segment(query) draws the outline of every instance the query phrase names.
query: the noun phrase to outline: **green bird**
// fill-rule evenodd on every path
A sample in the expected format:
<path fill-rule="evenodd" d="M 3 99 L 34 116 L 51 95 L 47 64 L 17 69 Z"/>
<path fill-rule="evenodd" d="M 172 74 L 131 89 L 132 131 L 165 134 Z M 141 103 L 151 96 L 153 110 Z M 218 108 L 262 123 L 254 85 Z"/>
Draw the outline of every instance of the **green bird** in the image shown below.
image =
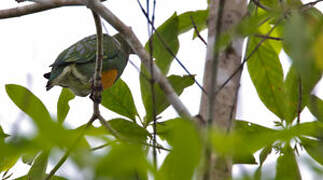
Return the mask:
<path fill-rule="evenodd" d="M 91 35 L 77 42 L 59 54 L 59 55 L 55 61 L 50 67 L 52 67 L 51 72 L 44 74 L 44 77 L 48 79 L 46 87 L 47 91 L 56 85 L 70 89 L 75 95 L 85 97 L 91 92 L 91 87 L 93 79 L 93 75 L 95 70 L 96 52 L 96 41 L 97 43 L 96 35 Z M 104 34 L 103 37 L 103 48 L 102 75 L 101 83 L 102 82 L 103 89 L 111 87 L 122 74 L 127 64 L 129 56 L 133 51 L 126 41 L 118 34 L 111 36 Z"/>

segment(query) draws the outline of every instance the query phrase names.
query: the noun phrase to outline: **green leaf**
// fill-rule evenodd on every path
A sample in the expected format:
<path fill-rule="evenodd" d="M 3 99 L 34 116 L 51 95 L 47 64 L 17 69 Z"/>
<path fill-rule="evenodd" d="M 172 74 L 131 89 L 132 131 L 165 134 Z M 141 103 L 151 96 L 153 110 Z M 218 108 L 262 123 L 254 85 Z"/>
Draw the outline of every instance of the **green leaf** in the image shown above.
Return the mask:
<path fill-rule="evenodd" d="M 288 135 L 290 139 L 291 138 L 297 136 L 306 136 L 319 137 L 323 137 L 323 123 L 319 121 L 312 121 L 314 122 L 310 122 L 302 123 L 291 127 L 283 134 L 287 137 Z"/>
<path fill-rule="evenodd" d="M 284 49 L 291 58 L 293 63 L 292 65 L 299 74 L 301 78 L 305 94 L 310 94 L 315 85 L 321 77 L 322 73 L 316 65 L 313 49 L 314 49 L 314 39 L 318 38 L 316 33 L 311 31 L 311 23 L 314 23 L 316 21 L 311 21 L 307 22 L 304 16 L 298 13 L 292 12 L 289 20 L 285 24 L 283 28 L 283 34 L 284 42 L 283 40 Z"/>
<path fill-rule="evenodd" d="M 267 108 L 279 117 L 279 118 L 284 119 L 285 106 L 283 84 L 283 71 L 278 57 L 278 53 L 274 49 L 271 44 L 265 41 L 258 49 L 253 56 L 249 59 L 247 64 L 249 73 L 255 87 L 257 91 L 259 97 Z M 248 50 L 248 55 L 256 47 L 259 41 L 252 37 L 249 41 Z"/>
<path fill-rule="evenodd" d="M 299 103 L 299 96 L 300 96 L 299 92 L 299 88 L 300 82 L 301 84 L 300 78 L 296 71 L 294 67 L 291 67 L 287 75 L 286 79 L 284 83 L 284 87 L 286 96 L 285 95 L 286 101 L 286 111 L 285 115 L 286 121 L 290 123 L 294 120 L 297 115 Z M 302 98 L 303 102 L 305 97 L 301 93 Z M 302 110 L 304 107 L 304 103 L 302 103 L 301 108 Z"/>
<path fill-rule="evenodd" d="M 173 135 L 173 133 L 177 123 L 175 118 L 170 120 L 165 121 L 161 122 L 158 122 L 157 125 L 157 133 L 159 137 L 163 140 L 167 140 L 169 144 L 172 144 L 171 140 Z"/>
<path fill-rule="evenodd" d="M 194 77 L 192 76 L 186 75 L 182 76 L 172 75 L 167 78 L 177 94 L 177 95 L 181 95 L 184 89 L 194 84 Z M 157 84 L 154 85 L 155 99 L 155 109 L 156 115 L 158 115 L 164 111 L 170 105 L 164 93 L 161 89 Z M 148 91 L 144 100 L 144 105 L 147 113 L 145 119 L 146 124 L 147 124 L 153 120 L 152 109 L 153 108 L 152 95 L 150 89 L 150 84 L 147 88 L 149 92 Z"/>
<path fill-rule="evenodd" d="M 140 145 L 136 144 L 121 143 L 119 144 L 113 144 L 110 151 L 102 158 L 98 162 L 95 169 L 96 173 L 94 179 L 109 179 L 118 180 L 143 179 L 147 179 L 148 162 L 146 159 L 144 149 Z"/>
<path fill-rule="evenodd" d="M 180 118 L 176 118 L 178 119 L 170 120 L 174 122 L 173 127 L 171 130 L 170 143 L 171 141 L 172 151 L 168 155 L 162 165 L 158 173 L 158 179 L 176 180 L 183 179 L 192 179 L 194 173 L 199 164 L 201 156 L 201 143 L 199 135 L 196 128 L 191 121 L 185 120 Z"/>
<path fill-rule="evenodd" d="M 36 157 L 39 153 L 38 151 L 34 152 L 29 152 L 23 155 L 22 158 L 22 162 L 29 165 L 32 165 L 32 163 Z"/>
<path fill-rule="evenodd" d="M 148 135 L 149 136 L 150 136 L 149 132 L 144 128 L 133 122 L 121 118 L 118 118 L 107 121 L 111 126 L 113 129 L 117 131 L 120 135 L 128 140 L 133 141 L 142 142 L 146 141 Z M 105 127 L 102 126 L 98 127 L 90 126 L 86 131 L 85 135 L 97 136 L 110 134 Z M 82 126 L 76 129 L 79 131 L 84 128 L 84 126 Z"/>
<path fill-rule="evenodd" d="M 121 136 L 125 137 L 129 140 L 137 141 L 141 142 L 145 141 L 150 134 L 149 133 L 146 129 L 142 127 L 135 123 L 125 120 L 126 119 L 116 118 L 118 119 L 113 119 L 109 121 L 108 121 L 111 125 L 111 127 L 117 131 Z"/>
<path fill-rule="evenodd" d="M 168 19 L 159 27 L 157 28 L 158 36 L 155 32 L 152 37 L 152 46 L 153 50 L 152 54 L 155 59 L 155 62 L 162 72 L 163 74 L 167 75 L 174 56 L 168 51 L 172 51 L 175 56 L 177 53 L 179 48 L 178 33 L 178 17 L 176 13 Z M 150 83 L 149 81 L 151 78 L 150 74 L 147 70 L 142 63 L 141 66 L 140 82 L 141 94 L 142 98 L 147 114 L 152 111 L 151 106 L 147 104 L 152 102 L 152 98 L 150 87 Z M 148 41 L 145 46 L 149 53 L 149 41 Z M 167 47 L 164 47 L 166 43 Z"/>
<path fill-rule="evenodd" d="M 315 160 L 322 165 L 323 165 L 323 153 L 322 155 L 323 149 L 323 140 L 321 139 L 317 140 L 313 140 L 308 138 L 302 137 L 300 137 L 301 141 L 301 144 L 305 149 L 310 156 Z"/>
<path fill-rule="evenodd" d="M 263 25 L 263 22 L 269 18 L 270 16 L 270 14 L 269 13 L 258 8 L 257 11 L 255 9 L 250 12 L 251 13 L 250 16 L 248 16 L 242 19 L 240 23 L 237 25 L 236 29 L 237 33 L 243 36 L 245 36 L 253 34 L 257 32 L 259 26 Z"/>
<path fill-rule="evenodd" d="M 173 56 L 169 51 L 170 50 L 176 55 L 178 51 L 179 47 L 178 34 L 178 17 L 176 13 L 174 13 L 171 17 L 166 20 L 161 26 L 157 28 L 158 36 L 155 32 L 152 37 L 153 57 L 156 58 L 156 63 L 162 72 L 162 73 L 166 75 L 169 71 L 170 65 L 174 57 Z M 149 53 L 149 48 L 149 41 L 148 41 L 145 46 L 145 47 Z M 164 46 L 166 45 L 167 47 Z"/>
<path fill-rule="evenodd" d="M 307 107 L 308 107 L 310 111 L 316 118 L 322 122 L 323 122 L 323 100 L 314 95 L 311 95 L 310 102 L 309 102 Z"/>
<path fill-rule="evenodd" d="M 135 122 L 135 118 L 138 113 L 136 107 L 134 103 L 133 97 L 129 88 L 125 82 L 123 80 L 119 79 L 113 86 L 109 88 L 102 92 L 102 100 L 101 104 L 108 109 L 119 114 L 129 118 Z"/>
<path fill-rule="evenodd" d="M 4 132 L 1 126 L 0 127 L 0 140 L 5 138 L 9 136 L 8 134 L 4 133 Z"/>
<path fill-rule="evenodd" d="M 277 161 L 276 170 L 276 175 L 275 179 L 278 180 L 300 180 L 301 178 L 301 177 L 298 166 L 295 156 L 295 154 L 292 149 L 288 146 L 282 153 L 278 159 Z"/>
<path fill-rule="evenodd" d="M 69 103 L 69 101 L 75 98 L 75 96 L 70 90 L 66 88 L 62 88 L 62 90 L 57 103 L 57 119 L 59 123 L 63 123 L 69 111 L 70 107 L 68 103 Z"/>
<path fill-rule="evenodd" d="M 43 180 L 46 176 L 46 171 L 48 160 L 49 152 L 47 151 L 43 151 L 38 155 L 33 164 L 28 173 L 28 178 L 34 180 Z"/>
<path fill-rule="evenodd" d="M 183 13 L 179 15 L 178 16 L 178 23 L 179 21 L 178 29 L 178 33 L 181 34 L 186 32 L 194 28 L 194 27 L 193 23 L 195 24 L 198 31 L 200 32 L 206 28 L 207 28 L 207 22 L 208 14 L 208 10 L 199 10 L 195 11 L 191 11 Z M 194 37 L 196 37 L 196 34 L 194 34 Z M 191 21 L 193 20 L 193 22 Z"/>
<path fill-rule="evenodd" d="M 256 170 L 254 174 L 254 178 L 255 180 L 259 180 L 261 179 L 262 171 L 262 166 L 264 162 L 267 158 L 268 156 L 272 151 L 272 147 L 273 146 L 269 145 L 264 148 L 262 150 L 259 156 L 259 162 L 260 160 L 259 166 Z"/>
<path fill-rule="evenodd" d="M 0 173 L 4 171 L 6 171 L 13 167 L 15 165 L 19 158 L 20 157 L 16 155 L 12 156 L 6 156 L 4 157 L 0 155 Z"/>
<path fill-rule="evenodd" d="M 272 146 L 270 145 L 268 146 L 266 146 L 261 152 L 259 156 L 260 164 L 260 166 L 262 166 L 264 162 L 267 158 L 268 156 L 272 151 Z"/>
<path fill-rule="evenodd" d="M 235 128 L 229 135 L 227 132 L 223 132 L 219 130 L 215 129 L 211 132 L 211 136 L 213 148 L 215 152 L 221 155 L 227 155 L 234 156 L 237 158 L 244 158 L 249 156 L 258 150 L 271 144 L 280 139 L 280 132 L 276 130 L 268 128 L 248 122 L 244 121 L 235 121 Z"/>
<path fill-rule="evenodd" d="M 233 163 L 234 164 L 257 164 L 257 163 L 252 153 L 247 155 L 241 156 L 234 156 L 232 157 Z"/>
<path fill-rule="evenodd" d="M 13 102 L 24 112 L 31 118 L 36 125 L 41 135 L 43 135 L 38 138 L 42 138 L 43 143 L 47 143 L 51 142 L 55 143 L 59 145 L 69 145 L 72 143 L 70 139 L 65 137 L 68 137 L 67 131 L 58 124 L 54 122 L 50 116 L 48 111 L 42 102 L 36 96 L 23 86 L 12 84 L 6 84 L 6 90 L 8 95 Z"/>

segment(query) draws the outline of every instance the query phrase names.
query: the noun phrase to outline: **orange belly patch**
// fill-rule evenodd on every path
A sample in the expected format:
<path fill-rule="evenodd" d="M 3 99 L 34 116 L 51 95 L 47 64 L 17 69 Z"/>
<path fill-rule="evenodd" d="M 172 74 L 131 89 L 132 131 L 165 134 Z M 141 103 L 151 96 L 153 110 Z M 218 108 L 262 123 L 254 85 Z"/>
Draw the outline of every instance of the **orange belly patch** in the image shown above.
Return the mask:
<path fill-rule="evenodd" d="M 114 83 L 117 77 L 118 73 L 119 72 L 115 69 L 111 69 L 113 70 L 109 70 L 105 72 L 102 72 L 101 77 L 102 75 L 101 79 L 102 85 L 104 90 L 105 89 L 111 87 Z"/>

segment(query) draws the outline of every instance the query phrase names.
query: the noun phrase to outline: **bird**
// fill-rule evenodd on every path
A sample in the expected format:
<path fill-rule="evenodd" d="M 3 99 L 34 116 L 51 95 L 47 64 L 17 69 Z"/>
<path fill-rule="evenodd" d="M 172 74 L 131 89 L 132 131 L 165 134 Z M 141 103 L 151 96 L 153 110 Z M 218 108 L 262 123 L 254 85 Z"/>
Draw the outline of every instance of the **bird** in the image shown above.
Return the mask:
<path fill-rule="evenodd" d="M 93 76 L 95 69 L 97 45 L 97 39 L 96 34 L 84 38 L 69 47 L 59 54 L 54 63 L 48 66 L 52 68 L 50 72 L 44 74 L 44 78 L 48 79 L 46 86 L 47 91 L 56 86 L 60 86 L 64 88 L 68 88 L 77 96 L 84 97 L 91 93 L 92 89 Z M 129 55 L 134 53 L 132 49 L 120 33 L 115 34 L 117 35 L 111 36 L 107 34 L 103 34 L 103 55 L 102 66 L 101 81 L 103 90 L 112 86 L 119 78 L 123 72 L 128 62 Z"/>

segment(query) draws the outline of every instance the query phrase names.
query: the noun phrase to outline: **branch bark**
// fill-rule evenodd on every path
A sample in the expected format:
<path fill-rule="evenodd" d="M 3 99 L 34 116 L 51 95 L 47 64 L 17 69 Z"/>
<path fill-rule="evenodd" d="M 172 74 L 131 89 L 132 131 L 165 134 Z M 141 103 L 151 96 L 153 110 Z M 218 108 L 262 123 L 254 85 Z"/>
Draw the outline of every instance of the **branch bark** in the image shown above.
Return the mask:
<path fill-rule="evenodd" d="M 228 30 L 236 25 L 247 12 L 247 0 L 236 1 L 238 0 L 212 0 L 209 4 L 208 45 L 204 73 L 203 85 L 204 89 L 208 90 L 207 94 L 202 94 L 200 109 L 200 115 L 205 126 L 207 120 L 210 120 L 209 125 L 213 126 L 224 131 L 230 130 L 231 126 L 231 121 L 235 118 L 236 104 L 237 99 L 236 96 L 238 90 L 241 72 L 237 73 L 225 87 L 220 92 L 216 93 L 217 89 L 227 80 L 234 70 L 240 66 L 241 61 L 243 40 L 242 38 L 233 40 L 227 48 L 223 49 L 219 49 L 216 45 L 219 38 L 221 32 Z M 205 169 L 204 179 L 220 180 L 225 179 L 230 179 L 231 175 L 232 161 L 227 157 L 223 157 L 209 154 L 205 160 L 207 163 Z M 221 1 L 224 3 L 221 16 L 218 13 Z M 221 17 L 220 21 L 222 25 L 216 27 L 217 17 Z M 214 64 L 217 64 L 216 68 L 212 68 Z M 208 95 L 215 96 L 209 99 Z M 207 151 L 210 151 L 208 147 L 206 147 Z M 211 78 L 216 77 L 216 80 Z"/>
<path fill-rule="evenodd" d="M 0 10 L 0 19 L 11 18 L 15 17 L 19 17 L 25 15 L 31 14 L 47 10 L 64 6 L 70 6 L 83 5 L 83 1 L 81 0 L 54 0 L 50 3 L 36 3 L 28 5 L 21 6 L 13 8 L 8 9 Z"/>
<path fill-rule="evenodd" d="M 22 6 L 18 6 L 18 7 L 0 10 L 0 19 L 2 19 L 18 17 L 35 13 L 48 10 L 65 6 L 79 6 L 84 5 L 84 0 L 50 0 L 52 1 L 47 1 L 43 3 L 36 3 Z M 107 1 L 105 0 L 101 0 L 101 2 Z"/>

